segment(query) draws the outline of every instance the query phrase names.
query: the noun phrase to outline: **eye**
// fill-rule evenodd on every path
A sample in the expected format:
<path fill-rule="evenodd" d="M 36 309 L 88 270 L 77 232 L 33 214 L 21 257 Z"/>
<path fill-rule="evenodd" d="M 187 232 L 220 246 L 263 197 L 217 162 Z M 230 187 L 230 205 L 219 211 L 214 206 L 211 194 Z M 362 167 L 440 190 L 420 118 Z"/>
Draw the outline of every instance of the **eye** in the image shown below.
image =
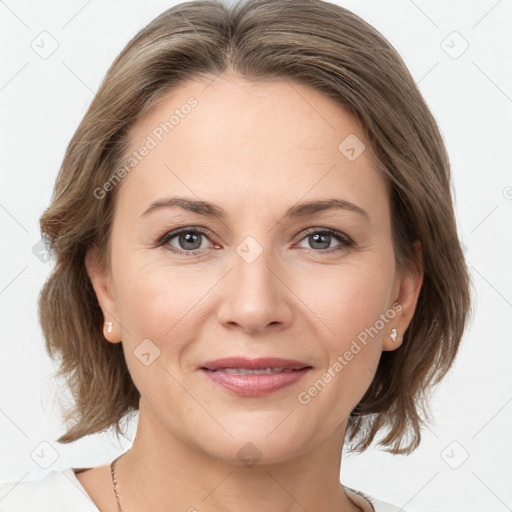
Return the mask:
<path fill-rule="evenodd" d="M 322 228 L 313 228 L 304 234 L 306 235 L 301 240 L 309 243 L 312 250 L 316 252 L 326 252 L 328 253 L 340 250 L 345 250 L 350 247 L 354 246 L 353 241 L 347 236 L 340 232 L 334 230 Z M 337 241 L 339 243 L 333 247 L 332 244 Z"/>
<path fill-rule="evenodd" d="M 171 251 L 181 254 L 193 255 L 205 248 L 208 248 L 207 240 L 210 240 L 208 232 L 200 228 L 192 227 L 186 227 L 165 234 L 160 240 L 158 245 L 164 246 L 168 247 Z"/>
<path fill-rule="evenodd" d="M 204 249 L 213 248 L 208 242 L 213 243 L 209 232 L 201 228 L 192 226 L 181 228 L 167 233 L 158 241 L 158 246 L 164 246 L 175 253 L 191 256 L 201 253 Z M 324 228 L 312 228 L 305 233 L 300 243 L 307 242 L 311 247 L 302 247 L 310 252 L 321 253 L 329 253 L 341 250 L 345 250 L 355 245 L 353 241 L 346 235 L 338 231 Z"/>

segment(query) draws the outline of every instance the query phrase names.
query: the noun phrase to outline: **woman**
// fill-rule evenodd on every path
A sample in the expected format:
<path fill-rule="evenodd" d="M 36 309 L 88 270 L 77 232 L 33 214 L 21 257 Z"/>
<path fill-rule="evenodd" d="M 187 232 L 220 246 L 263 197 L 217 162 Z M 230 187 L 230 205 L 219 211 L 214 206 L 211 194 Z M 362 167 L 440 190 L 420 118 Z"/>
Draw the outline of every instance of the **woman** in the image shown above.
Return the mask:
<path fill-rule="evenodd" d="M 348 10 L 319 0 L 250 0 L 231 7 L 212 1 L 187 2 L 167 10 L 134 37 L 114 62 L 67 149 L 50 206 L 41 218 L 41 227 L 58 261 L 40 296 L 40 318 L 50 354 L 61 357 L 60 374 L 67 377 L 77 405 L 66 417 L 70 429 L 57 440 L 65 444 L 119 424 L 128 411 L 138 411 L 137 435 L 130 449 L 109 465 L 52 472 L 39 482 L 19 484 L 2 502 L 3 510 L 157 511 L 164 510 L 213 511 L 387 511 L 399 509 L 339 483 L 342 447 L 362 452 L 375 440 L 392 453 L 409 453 L 419 446 L 428 390 L 446 374 L 455 359 L 470 307 L 469 279 L 457 233 L 451 197 L 448 159 L 438 128 L 399 55 L 379 33 Z"/>

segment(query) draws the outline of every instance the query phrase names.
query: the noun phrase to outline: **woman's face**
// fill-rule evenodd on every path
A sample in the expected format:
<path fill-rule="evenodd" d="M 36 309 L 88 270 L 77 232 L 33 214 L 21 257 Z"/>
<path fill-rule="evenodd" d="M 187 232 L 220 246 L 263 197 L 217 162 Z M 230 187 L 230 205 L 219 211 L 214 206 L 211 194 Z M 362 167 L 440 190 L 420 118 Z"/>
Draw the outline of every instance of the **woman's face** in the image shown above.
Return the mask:
<path fill-rule="evenodd" d="M 378 173 L 361 128 L 343 109 L 319 92 L 297 83 L 280 80 L 251 83 L 227 73 L 212 81 L 192 81 L 173 91 L 137 125 L 131 134 L 132 166 L 119 185 L 111 238 L 111 270 L 103 272 L 88 260 L 88 269 L 107 322 L 113 320 L 113 330 L 104 334 L 111 343 L 122 340 L 128 368 L 141 395 L 140 422 L 215 458 L 242 464 L 248 458 L 275 463 L 310 450 L 327 441 L 342 443 L 348 415 L 364 395 L 375 374 L 382 350 L 396 349 L 412 316 L 420 281 L 396 273 L 392 241 L 389 188 Z M 389 335 L 394 327 L 399 333 L 395 342 Z M 288 361 L 259 361 L 263 358 L 282 358 Z M 270 374 L 254 370 L 270 367 Z"/>

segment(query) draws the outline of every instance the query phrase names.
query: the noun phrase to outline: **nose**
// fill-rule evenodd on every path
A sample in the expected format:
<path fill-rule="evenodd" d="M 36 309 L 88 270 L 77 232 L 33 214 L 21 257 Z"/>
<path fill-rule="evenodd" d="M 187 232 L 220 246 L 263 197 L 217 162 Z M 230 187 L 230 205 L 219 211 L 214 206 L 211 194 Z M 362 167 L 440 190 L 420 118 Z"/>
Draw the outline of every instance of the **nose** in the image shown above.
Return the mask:
<path fill-rule="evenodd" d="M 270 250 L 264 250 L 252 261 L 241 251 L 233 255 L 234 266 L 223 281 L 222 300 L 217 312 L 219 322 L 227 328 L 238 328 L 249 334 L 263 333 L 267 328 L 278 329 L 291 325 L 293 317 L 293 293 L 287 285 L 287 277 L 283 267 Z"/>

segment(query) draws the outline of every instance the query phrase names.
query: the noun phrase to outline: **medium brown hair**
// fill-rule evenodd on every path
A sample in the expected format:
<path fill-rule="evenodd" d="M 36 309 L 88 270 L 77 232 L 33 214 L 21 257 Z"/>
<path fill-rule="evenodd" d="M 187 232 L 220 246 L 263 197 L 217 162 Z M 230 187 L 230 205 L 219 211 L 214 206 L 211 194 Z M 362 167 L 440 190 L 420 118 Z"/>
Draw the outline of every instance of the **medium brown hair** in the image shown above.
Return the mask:
<path fill-rule="evenodd" d="M 428 390 L 446 374 L 455 359 L 470 310 L 470 280 L 458 237 L 452 202 L 449 161 L 438 127 L 400 56 L 381 34 L 349 10 L 320 0 L 247 0 L 230 7 L 216 1 L 197 1 L 182 3 L 164 12 L 138 33 L 114 61 L 67 148 L 50 205 L 41 218 L 41 230 L 57 260 L 54 269 L 40 295 L 40 318 L 47 348 L 52 357 L 60 356 L 58 376 L 65 376 L 76 404 L 63 414 L 69 430 L 57 440 L 64 444 L 113 426 L 120 433 L 120 421 L 128 412 L 137 410 L 140 396 L 129 374 L 121 344 L 107 343 L 103 335 L 104 319 L 85 267 L 85 255 L 92 246 L 99 248 L 104 264 L 108 264 L 108 244 L 118 186 L 99 199 L 94 192 L 114 177 L 129 146 L 129 130 L 172 89 L 192 79 L 217 75 L 231 69 L 250 81 L 279 78 L 309 85 L 341 105 L 360 123 L 391 189 L 393 240 L 397 268 L 402 269 L 414 256 L 413 241 L 420 240 L 424 278 L 414 315 L 399 349 L 383 352 L 373 382 L 348 419 L 347 435 L 354 451 L 365 451 L 380 430 L 388 430 L 379 444 L 393 453 L 410 453 L 419 445 L 421 428 L 428 416 Z"/>

